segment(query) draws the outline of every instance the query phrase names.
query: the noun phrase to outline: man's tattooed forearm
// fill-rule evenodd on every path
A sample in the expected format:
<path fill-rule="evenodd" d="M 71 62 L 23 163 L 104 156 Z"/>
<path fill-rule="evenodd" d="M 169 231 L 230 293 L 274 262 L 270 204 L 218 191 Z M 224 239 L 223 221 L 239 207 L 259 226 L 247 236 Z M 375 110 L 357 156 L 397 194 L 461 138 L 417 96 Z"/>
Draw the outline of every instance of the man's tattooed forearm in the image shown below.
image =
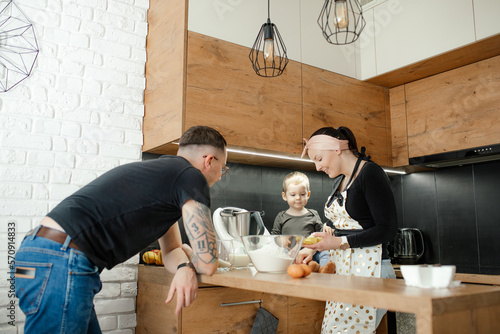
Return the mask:
<path fill-rule="evenodd" d="M 203 263 L 213 263 L 217 255 L 215 240 L 216 240 L 210 211 L 208 207 L 202 204 L 197 203 L 195 209 L 189 212 L 183 219 L 186 233 L 191 243 L 191 245 L 197 256 Z"/>

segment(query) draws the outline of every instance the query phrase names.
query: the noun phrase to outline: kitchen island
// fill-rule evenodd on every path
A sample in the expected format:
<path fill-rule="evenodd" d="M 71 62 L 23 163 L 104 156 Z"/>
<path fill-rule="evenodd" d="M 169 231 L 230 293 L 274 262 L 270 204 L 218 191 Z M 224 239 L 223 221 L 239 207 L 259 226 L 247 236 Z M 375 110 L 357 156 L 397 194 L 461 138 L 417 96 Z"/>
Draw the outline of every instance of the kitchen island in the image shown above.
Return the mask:
<path fill-rule="evenodd" d="M 328 300 L 335 300 L 355 304 L 378 307 L 390 310 L 416 314 L 417 332 L 422 334 L 437 333 L 496 333 L 500 327 L 500 287 L 464 284 L 455 287 L 444 289 L 426 289 L 406 286 L 404 280 L 318 274 L 314 273 L 305 278 L 297 279 L 292 278 L 285 273 L 259 273 L 248 269 L 230 271 L 226 273 L 211 276 L 200 275 L 200 282 L 204 283 L 250 290 L 276 293 L 284 295 L 323 301 Z"/>
<path fill-rule="evenodd" d="M 390 279 L 370 278 L 313 273 L 307 277 L 296 279 L 292 278 L 285 273 L 259 273 L 252 269 L 242 269 L 225 272 L 217 272 L 212 276 L 200 275 L 199 280 L 202 287 L 216 286 L 254 292 L 285 296 L 298 299 L 322 302 L 329 300 L 335 300 L 355 304 L 384 308 L 389 310 L 416 314 L 417 332 L 421 334 L 434 333 L 495 333 L 500 326 L 500 287 L 471 284 L 461 284 L 453 288 L 441 289 L 426 289 L 406 286 L 404 280 L 398 279 Z M 138 328 L 139 328 L 141 309 L 140 303 L 141 295 L 141 267 L 140 269 L 138 300 Z M 164 281 L 166 287 L 168 292 L 168 282 Z M 166 271 L 159 267 L 154 269 Z M 309 318 L 309 324 L 314 320 Z"/>

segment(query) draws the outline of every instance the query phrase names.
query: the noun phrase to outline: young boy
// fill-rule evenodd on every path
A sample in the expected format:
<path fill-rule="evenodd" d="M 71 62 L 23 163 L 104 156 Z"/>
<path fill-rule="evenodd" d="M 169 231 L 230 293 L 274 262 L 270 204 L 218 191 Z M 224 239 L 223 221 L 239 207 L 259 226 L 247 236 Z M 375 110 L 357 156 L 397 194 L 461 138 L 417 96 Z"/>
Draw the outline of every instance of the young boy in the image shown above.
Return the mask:
<path fill-rule="evenodd" d="M 271 234 L 279 235 L 286 234 L 295 234 L 307 236 L 314 232 L 321 232 L 323 227 L 320 216 L 316 210 L 305 208 L 310 196 L 310 190 L 309 179 L 304 173 L 298 172 L 292 172 L 285 177 L 283 181 L 283 189 L 282 196 L 283 200 L 287 202 L 289 206 L 288 210 L 283 211 L 278 214 L 275 219 Z"/>

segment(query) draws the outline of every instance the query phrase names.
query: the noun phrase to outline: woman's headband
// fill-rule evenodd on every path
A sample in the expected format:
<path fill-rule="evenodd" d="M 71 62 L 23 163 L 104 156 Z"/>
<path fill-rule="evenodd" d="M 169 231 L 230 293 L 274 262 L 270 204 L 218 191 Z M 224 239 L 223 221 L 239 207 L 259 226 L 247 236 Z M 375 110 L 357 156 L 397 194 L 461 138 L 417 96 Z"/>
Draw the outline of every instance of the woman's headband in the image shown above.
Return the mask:
<path fill-rule="evenodd" d="M 306 150 L 310 149 L 323 150 L 345 150 L 349 149 L 349 140 L 341 140 L 328 135 L 315 135 L 308 140 L 304 138 L 304 140 L 306 143 L 302 153 L 301 158 L 306 154 Z"/>

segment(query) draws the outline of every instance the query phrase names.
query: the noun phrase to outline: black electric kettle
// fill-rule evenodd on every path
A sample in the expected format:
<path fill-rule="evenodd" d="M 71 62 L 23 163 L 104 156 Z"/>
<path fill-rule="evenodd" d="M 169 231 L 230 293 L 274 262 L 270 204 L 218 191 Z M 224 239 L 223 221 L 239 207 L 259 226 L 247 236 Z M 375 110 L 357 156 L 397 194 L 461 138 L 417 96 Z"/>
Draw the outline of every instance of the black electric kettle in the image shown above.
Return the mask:
<path fill-rule="evenodd" d="M 425 249 L 423 235 L 421 231 L 415 228 L 399 228 L 396 237 L 394 241 L 394 258 L 396 263 L 401 264 L 416 264 L 423 254 Z"/>

